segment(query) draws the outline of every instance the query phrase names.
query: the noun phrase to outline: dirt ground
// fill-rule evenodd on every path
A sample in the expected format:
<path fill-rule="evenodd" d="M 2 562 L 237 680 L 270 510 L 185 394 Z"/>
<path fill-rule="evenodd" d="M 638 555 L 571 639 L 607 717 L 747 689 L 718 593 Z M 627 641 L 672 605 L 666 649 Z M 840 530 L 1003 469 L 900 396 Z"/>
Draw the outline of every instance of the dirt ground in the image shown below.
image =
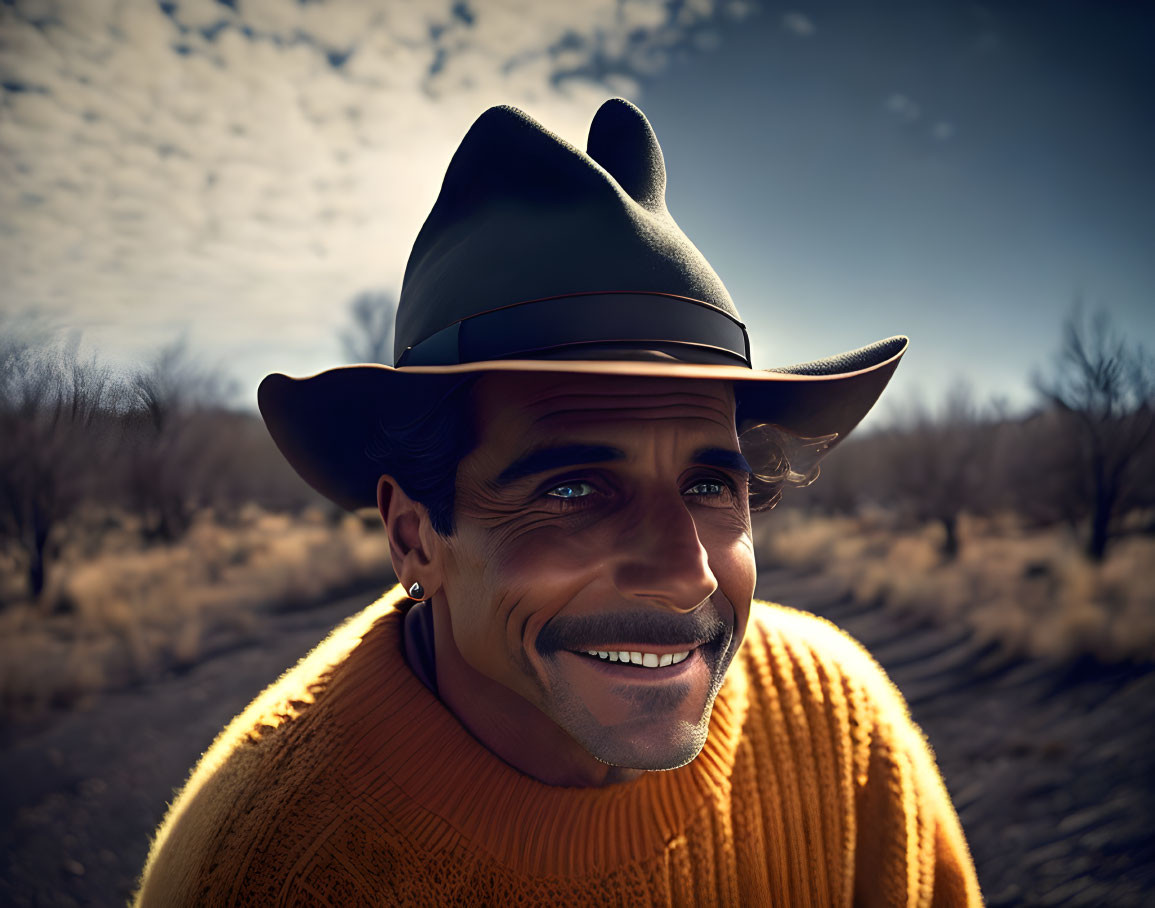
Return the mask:
<path fill-rule="evenodd" d="M 1060 665 L 1009 659 L 959 629 L 899 621 L 877 607 L 849 601 L 821 578 L 770 571 L 761 575 L 757 595 L 826 615 L 866 643 L 907 697 L 913 713 L 932 743 L 971 844 L 984 893 L 990 905 L 1141 906 L 1155 901 L 1155 665 L 1105 666 L 1089 661 Z M 9 730 L 0 748 L 0 904 L 16 906 L 124 905 L 147 853 L 149 836 L 162 817 L 168 800 L 220 728 L 262 688 L 315 644 L 329 628 L 373 599 L 364 594 L 304 612 L 270 614 L 263 644 L 230 650 L 151 686 L 103 697 L 85 709 L 55 716 L 36 729 Z"/>

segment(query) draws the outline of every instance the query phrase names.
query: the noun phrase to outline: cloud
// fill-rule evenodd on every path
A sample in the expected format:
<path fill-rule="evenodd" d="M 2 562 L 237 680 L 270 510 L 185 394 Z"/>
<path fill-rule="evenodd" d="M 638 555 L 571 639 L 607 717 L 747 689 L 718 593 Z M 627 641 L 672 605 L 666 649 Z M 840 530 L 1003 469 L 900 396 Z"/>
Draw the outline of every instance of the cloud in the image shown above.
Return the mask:
<path fill-rule="evenodd" d="M 886 98 L 883 105 L 885 110 L 898 119 L 906 123 L 914 123 L 922 118 L 923 112 L 919 104 L 905 94 L 894 92 Z M 951 120 L 939 119 L 931 123 L 928 129 L 929 136 L 937 142 L 946 142 L 953 138 L 957 131 L 956 125 Z"/>
<path fill-rule="evenodd" d="M 801 38 L 809 38 L 817 33 L 817 27 L 811 19 L 801 12 L 794 11 L 783 14 L 781 21 L 782 28 Z"/>
<path fill-rule="evenodd" d="M 884 107 L 887 111 L 905 121 L 912 122 L 920 118 L 921 112 L 920 106 L 907 96 L 901 93 L 893 93 L 885 99 Z"/>
<path fill-rule="evenodd" d="M 730 0 L 723 5 L 723 12 L 726 17 L 735 21 L 742 21 L 757 13 L 758 9 L 757 4 L 751 0 Z"/>
<path fill-rule="evenodd" d="M 938 121 L 933 126 L 931 130 L 931 134 L 934 139 L 940 141 L 947 141 L 954 137 L 957 131 L 955 125 L 949 121 Z"/>
<path fill-rule="evenodd" d="M 741 18 L 751 5 L 721 0 L 584 0 L 580 3 L 543 3 L 532 0 L 410 2 L 251 0 L 229 5 L 210 0 L 17 0 L 0 5 L 0 151 L 0 310 L 34 308 L 88 331 L 88 341 L 126 355 L 140 355 L 188 325 L 193 341 L 237 353 L 239 370 L 251 386 L 268 366 L 300 373 L 332 364 L 345 300 L 368 286 L 398 287 L 409 247 L 434 198 L 450 156 L 474 117 L 493 103 L 517 103 L 555 132 L 581 145 L 590 115 L 604 97 L 637 94 L 639 76 L 661 70 L 673 54 L 711 41 L 702 35 L 721 17 Z"/>

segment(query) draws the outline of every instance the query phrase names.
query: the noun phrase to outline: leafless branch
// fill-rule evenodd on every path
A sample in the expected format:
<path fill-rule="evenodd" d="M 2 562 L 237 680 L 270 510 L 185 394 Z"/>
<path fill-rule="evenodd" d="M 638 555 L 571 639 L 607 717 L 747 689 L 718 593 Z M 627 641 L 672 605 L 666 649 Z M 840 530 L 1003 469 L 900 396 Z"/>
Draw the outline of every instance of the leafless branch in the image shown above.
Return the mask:
<path fill-rule="evenodd" d="M 353 298 L 349 304 L 349 326 L 341 332 L 340 336 L 346 356 L 353 362 L 393 365 L 393 336 L 396 307 L 396 300 L 390 294 L 379 291 L 364 291 Z"/>

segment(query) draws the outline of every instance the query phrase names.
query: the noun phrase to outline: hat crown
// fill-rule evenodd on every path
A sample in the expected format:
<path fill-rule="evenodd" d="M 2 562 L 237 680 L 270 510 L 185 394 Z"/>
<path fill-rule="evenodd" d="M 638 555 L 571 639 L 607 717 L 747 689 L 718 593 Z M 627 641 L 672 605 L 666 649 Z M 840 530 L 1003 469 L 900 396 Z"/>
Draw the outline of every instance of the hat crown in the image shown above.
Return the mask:
<path fill-rule="evenodd" d="M 719 277 L 670 216 L 665 203 L 666 172 L 660 146 L 642 111 L 624 99 L 612 99 L 601 106 L 591 123 L 587 152 L 576 149 L 515 107 L 491 107 L 474 122 L 452 158 L 437 199 L 416 240 L 407 265 L 398 308 L 395 336 L 395 363 L 403 365 L 405 352 L 457 323 L 497 310 L 532 301 L 569 300 L 556 310 L 558 326 L 551 347 L 557 350 L 567 324 L 583 322 L 583 310 L 574 298 L 610 293 L 690 298 L 737 322 L 738 312 Z M 662 321 L 636 311 L 633 323 L 653 323 L 654 340 L 661 340 Z M 619 343 L 623 337 L 610 320 L 600 340 Z M 596 342 L 587 324 L 571 342 L 586 345 Z"/>

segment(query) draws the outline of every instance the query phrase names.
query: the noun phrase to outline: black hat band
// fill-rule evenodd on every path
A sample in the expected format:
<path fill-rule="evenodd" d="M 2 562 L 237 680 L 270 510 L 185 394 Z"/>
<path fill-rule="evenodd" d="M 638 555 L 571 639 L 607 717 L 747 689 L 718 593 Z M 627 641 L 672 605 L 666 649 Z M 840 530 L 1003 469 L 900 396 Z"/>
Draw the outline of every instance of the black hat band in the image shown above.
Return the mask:
<path fill-rule="evenodd" d="M 749 341 L 744 324 L 710 303 L 670 294 L 648 293 L 598 292 L 540 299 L 508 305 L 467 317 L 404 349 L 395 366 L 439 366 L 504 359 L 571 345 L 624 342 L 637 343 L 670 343 L 706 349 L 734 356 L 741 365 L 751 368 Z"/>

